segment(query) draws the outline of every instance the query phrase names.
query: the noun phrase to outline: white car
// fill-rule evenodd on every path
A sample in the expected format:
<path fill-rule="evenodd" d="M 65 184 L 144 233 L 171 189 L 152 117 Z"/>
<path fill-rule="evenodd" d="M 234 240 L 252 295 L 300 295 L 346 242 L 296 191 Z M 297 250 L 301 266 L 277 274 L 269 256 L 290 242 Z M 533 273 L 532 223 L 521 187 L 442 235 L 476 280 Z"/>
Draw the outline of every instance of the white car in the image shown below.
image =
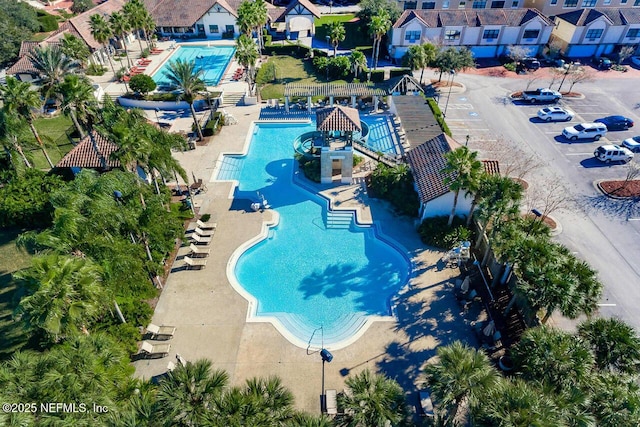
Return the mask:
<path fill-rule="evenodd" d="M 579 139 L 593 139 L 597 141 L 607 133 L 607 128 L 604 124 L 600 123 L 583 123 L 564 128 L 562 133 L 564 137 L 572 141 Z"/>
<path fill-rule="evenodd" d="M 621 161 L 626 163 L 633 159 L 634 155 L 629 149 L 615 145 L 604 145 L 597 148 L 594 152 L 594 157 L 602 162 L 609 163 L 613 161 Z"/>
<path fill-rule="evenodd" d="M 546 107 L 538 110 L 537 115 L 540 119 L 547 122 L 556 121 L 568 121 L 572 120 L 575 114 L 571 111 L 560 107 Z"/>
<path fill-rule="evenodd" d="M 631 151 L 635 153 L 640 152 L 640 136 L 636 136 L 631 138 L 626 139 L 623 141 L 623 145 Z"/>

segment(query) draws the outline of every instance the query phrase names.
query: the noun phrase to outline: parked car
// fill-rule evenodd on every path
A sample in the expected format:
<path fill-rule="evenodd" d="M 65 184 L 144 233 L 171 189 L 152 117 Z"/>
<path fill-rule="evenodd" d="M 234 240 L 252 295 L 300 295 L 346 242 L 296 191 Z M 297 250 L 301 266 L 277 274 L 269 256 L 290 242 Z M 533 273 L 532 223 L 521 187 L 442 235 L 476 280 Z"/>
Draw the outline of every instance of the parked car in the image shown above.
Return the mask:
<path fill-rule="evenodd" d="M 610 70 L 613 64 L 611 60 L 607 58 L 603 57 L 593 57 L 592 62 L 598 69 L 603 70 Z"/>
<path fill-rule="evenodd" d="M 632 119 L 622 116 L 618 115 L 609 116 L 594 120 L 598 123 L 603 123 L 609 131 L 616 130 L 626 130 L 634 126 L 634 122 Z"/>
<path fill-rule="evenodd" d="M 523 59 L 522 59 L 520 63 L 522 67 L 523 68 L 527 70 L 538 70 L 541 66 L 541 64 L 537 58 L 533 57 L 527 57 Z"/>
<path fill-rule="evenodd" d="M 607 133 L 607 127 L 600 123 L 582 123 L 576 125 L 564 128 L 562 133 L 564 137 L 572 141 L 579 139 L 591 139 L 598 140 Z"/>
<path fill-rule="evenodd" d="M 533 91 L 524 91 L 522 94 L 523 99 L 532 103 L 539 102 L 557 102 L 563 96 L 557 91 L 545 88 L 539 88 Z"/>
<path fill-rule="evenodd" d="M 623 141 L 623 145 L 631 151 L 635 153 L 640 151 L 640 136 L 636 136 L 631 138 L 626 139 Z"/>
<path fill-rule="evenodd" d="M 603 162 L 608 163 L 615 161 L 622 161 L 626 163 L 633 159 L 634 155 L 630 150 L 624 147 L 620 147 L 619 145 L 604 145 L 597 148 L 594 152 L 594 157 Z"/>
<path fill-rule="evenodd" d="M 547 122 L 556 121 L 568 121 L 572 120 L 575 114 L 571 111 L 560 107 L 546 107 L 538 110 L 537 115 L 540 119 Z"/>

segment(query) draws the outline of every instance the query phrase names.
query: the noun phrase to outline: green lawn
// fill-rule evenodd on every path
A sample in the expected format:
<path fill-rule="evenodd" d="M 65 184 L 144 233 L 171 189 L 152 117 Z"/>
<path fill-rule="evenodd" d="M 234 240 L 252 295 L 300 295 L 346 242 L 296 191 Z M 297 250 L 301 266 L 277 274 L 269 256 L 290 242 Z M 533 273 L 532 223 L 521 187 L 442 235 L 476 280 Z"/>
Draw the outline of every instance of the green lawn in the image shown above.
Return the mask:
<path fill-rule="evenodd" d="M 369 35 L 367 29 L 363 29 L 360 23 L 353 14 L 349 14 L 345 15 L 332 15 L 324 16 L 315 20 L 316 31 L 315 35 L 315 39 L 324 42 L 326 41 L 326 36 L 328 32 L 328 25 L 330 22 L 337 21 L 344 23 L 346 36 L 344 41 L 339 44 L 339 49 L 353 49 L 357 47 L 371 47 L 373 40 Z"/>
<path fill-rule="evenodd" d="M 55 117 L 49 118 L 42 117 L 36 119 L 34 122 L 36 129 L 44 143 L 48 153 L 53 163 L 57 163 L 64 155 L 70 151 L 73 146 L 70 142 L 67 134 L 71 134 L 75 129 L 70 118 L 61 114 Z M 41 169 L 50 169 L 42 152 L 39 148 L 34 148 L 31 152 L 35 167 Z M 27 141 L 37 146 L 35 138 L 29 131 Z"/>
<path fill-rule="evenodd" d="M 14 299 L 16 289 L 14 284 L 12 283 L 11 274 L 16 271 L 29 266 L 31 257 L 27 254 L 18 250 L 15 245 L 15 240 L 20 231 L 16 229 L 0 229 L 0 337 L 0 360 L 6 359 L 14 352 L 24 346 L 27 342 L 28 338 L 20 324 L 13 321 L 13 312 L 16 303 Z"/>

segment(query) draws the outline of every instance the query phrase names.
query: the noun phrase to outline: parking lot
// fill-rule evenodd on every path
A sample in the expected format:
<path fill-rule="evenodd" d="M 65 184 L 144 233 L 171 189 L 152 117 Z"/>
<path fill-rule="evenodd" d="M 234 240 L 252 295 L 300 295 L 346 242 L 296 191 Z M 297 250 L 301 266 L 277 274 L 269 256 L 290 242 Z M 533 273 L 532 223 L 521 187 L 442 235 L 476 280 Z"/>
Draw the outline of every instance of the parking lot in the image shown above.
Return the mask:
<path fill-rule="evenodd" d="M 561 182 L 573 204 L 571 208 L 552 213 L 561 224 L 563 232 L 556 238 L 597 269 L 605 288 L 600 312 L 606 316 L 618 316 L 640 329 L 640 316 L 636 308 L 640 299 L 640 204 L 636 201 L 618 201 L 607 198 L 595 188 L 594 182 L 604 179 L 625 179 L 627 167 L 622 163 L 604 163 L 594 158 L 593 153 L 598 146 L 608 144 L 621 144 L 623 140 L 640 134 L 640 110 L 636 108 L 639 100 L 631 88 L 638 87 L 640 79 L 602 80 L 575 86 L 573 91 L 584 93 L 584 98 L 565 98 L 556 105 L 573 110 L 577 115 L 569 122 L 542 122 L 535 115 L 543 105 L 512 102 L 507 94 L 524 89 L 527 81 L 474 75 L 462 75 L 456 78 L 467 87 L 462 93 L 442 94 L 439 103 L 442 110 L 446 109 L 446 121 L 457 141 L 481 152 L 482 158 L 490 158 L 497 144 L 518 153 L 534 153 L 541 166 L 528 175 L 527 180 L 533 187 L 547 185 L 551 182 Z M 562 128 L 616 114 L 631 117 L 636 125 L 628 131 L 611 131 L 599 141 L 583 140 L 572 142 L 562 136 Z M 536 87 L 545 87 L 546 82 L 536 82 Z M 640 161 L 640 154 L 636 153 L 636 161 Z"/>

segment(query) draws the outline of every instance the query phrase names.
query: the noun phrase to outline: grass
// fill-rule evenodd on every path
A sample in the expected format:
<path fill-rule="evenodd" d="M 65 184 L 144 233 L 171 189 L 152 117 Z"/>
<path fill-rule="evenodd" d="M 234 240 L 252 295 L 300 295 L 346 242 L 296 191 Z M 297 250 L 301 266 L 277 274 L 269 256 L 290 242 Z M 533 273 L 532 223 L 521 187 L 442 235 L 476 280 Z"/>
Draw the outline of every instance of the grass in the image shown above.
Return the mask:
<path fill-rule="evenodd" d="M 0 360 L 6 359 L 13 353 L 26 345 L 29 337 L 26 332 L 20 324 L 14 322 L 12 317 L 16 302 L 14 300 L 16 289 L 15 285 L 12 281 L 12 273 L 29 266 L 31 257 L 29 255 L 18 250 L 15 245 L 15 239 L 21 231 L 17 229 L 0 229 L 0 334 L 3 338 L 0 341 Z"/>
<path fill-rule="evenodd" d="M 357 47 L 371 47 L 373 41 L 366 30 L 362 30 L 360 21 L 350 22 L 355 19 L 355 14 L 347 14 L 345 15 L 332 15 L 324 16 L 315 20 L 316 31 L 315 35 L 315 39 L 322 42 L 326 42 L 326 37 L 328 33 L 328 24 L 331 22 L 336 21 L 344 23 L 345 31 L 345 40 L 339 44 L 339 49 L 353 49 Z"/>
<path fill-rule="evenodd" d="M 284 99 L 284 85 L 288 83 L 307 83 L 309 84 L 325 82 L 324 76 L 320 77 L 316 75 L 311 60 L 304 60 L 286 56 L 277 55 L 269 58 L 269 62 L 275 63 L 275 79 L 270 83 L 264 85 L 260 91 L 262 99 Z M 331 80 L 335 83 L 343 83 L 346 81 L 340 80 Z"/>
<path fill-rule="evenodd" d="M 61 114 L 54 117 L 41 117 L 34 120 L 35 127 L 44 143 L 48 153 L 53 163 L 56 163 L 74 147 L 68 137 L 75 129 L 70 118 Z M 27 135 L 27 141 L 32 144 L 37 148 L 32 149 L 30 154 L 33 159 L 34 167 L 41 169 L 48 169 L 50 168 L 41 150 L 37 144 L 35 138 L 30 131 Z"/>

